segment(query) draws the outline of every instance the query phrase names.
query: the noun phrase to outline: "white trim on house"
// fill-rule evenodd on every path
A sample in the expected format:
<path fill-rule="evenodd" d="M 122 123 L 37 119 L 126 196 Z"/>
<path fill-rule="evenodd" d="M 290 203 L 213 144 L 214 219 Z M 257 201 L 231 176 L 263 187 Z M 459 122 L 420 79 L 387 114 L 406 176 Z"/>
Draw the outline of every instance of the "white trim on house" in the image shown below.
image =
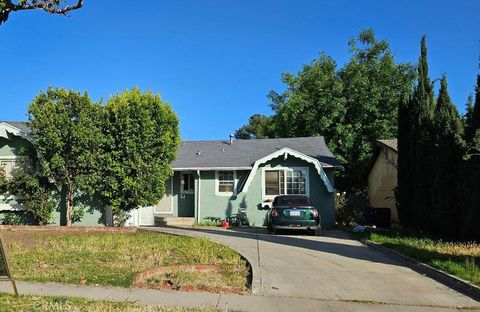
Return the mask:
<path fill-rule="evenodd" d="M 201 214 L 200 215 L 201 201 L 201 171 L 199 170 L 197 170 L 198 180 L 199 181 L 195 184 L 197 189 L 196 190 L 196 199 L 197 201 L 195 206 L 194 204 L 194 219 L 196 215 L 196 218 L 197 222 L 199 223 L 201 222 L 200 218 Z"/>
<path fill-rule="evenodd" d="M 0 204 L 0 211 L 22 211 L 24 210 L 24 206 L 21 204 L 7 204 L 4 203 Z"/>
<path fill-rule="evenodd" d="M 0 156 L 0 161 L 5 160 L 12 160 L 23 159 L 27 159 L 30 157 L 27 155 L 7 155 L 5 156 Z"/>
<path fill-rule="evenodd" d="M 237 171 L 235 170 L 216 170 L 215 173 L 215 195 L 218 196 L 233 196 L 237 194 L 237 188 L 238 184 Z M 219 171 L 232 171 L 233 173 L 233 184 L 234 182 L 233 188 L 233 192 L 220 192 L 219 189 Z"/>
<path fill-rule="evenodd" d="M 327 176 L 321 164 L 318 160 L 314 158 L 286 147 L 282 149 L 272 153 L 256 161 L 252 169 L 249 174 L 247 179 L 244 185 L 242 192 L 247 192 L 250 185 L 260 165 L 278 157 L 283 156 L 285 160 L 290 156 L 296 157 L 314 165 L 320 177 L 324 183 L 326 187 L 328 192 L 333 193 L 334 189 Z"/>
<path fill-rule="evenodd" d="M 305 176 L 305 194 L 297 194 L 302 195 L 310 196 L 310 184 L 309 167 L 292 167 L 276 166 L 274 167 L 263 167 L 261 171 L 261 176 L 262 198 L 263 201 L 267 200 L 272 199 L 279 195 L 288 195 L 286 194 L 270 195 L 266 195 L 265 188 L 265 171 L 302 171 Z M 287 187 L 286 182 L 287 178 L 284 174 L 284 191 L 287 192 Z M 293 194 L 287 194 L 290 195 L 295 195 Z"/>
<path fill-rule="evenodd" d="M 250 167 L 198 167 L 178 168 L 172 168 L 174 172 L 175 171 L 219 171 L 223 171 L 242 170 L 250 170 L 252 169 L 251 165 Z"/>
<path fill-rule="evenodd" d="M 12 134 L 12 135 L 21 137 L 30 141 L 31 141 L 31 138 L 29 134 L 5 122 L 1 122 L 0 125 L 0 137 L 7 138 L 5 139 L 10 139 L 8 135 L 8 133 Z"/>

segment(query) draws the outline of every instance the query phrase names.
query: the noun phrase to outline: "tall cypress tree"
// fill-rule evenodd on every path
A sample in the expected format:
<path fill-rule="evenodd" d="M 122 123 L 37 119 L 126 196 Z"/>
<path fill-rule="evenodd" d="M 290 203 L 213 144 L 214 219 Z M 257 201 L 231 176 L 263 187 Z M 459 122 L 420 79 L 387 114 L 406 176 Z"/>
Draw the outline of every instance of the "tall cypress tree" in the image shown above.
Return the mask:
<path fill-rule="evenodd" d="M 478 74 L 477 77 L 477 81 L 475 91 L 475 103 L 473 107 L 472 120 L 472 125 L 474 135 L 476 131 L 476 130 L 480 129 L 480 74 Z"/>
<path fill-rule="evenodd" d="M 429 77 L 428 72 L 426 37 L 423 36 L 421 42 L 421 54 L 418 66 L 418 83 L 409 102 L 410 116 L 412 132 L 410 141 L 409 162 L 412 168 L 411 182 L 413 187 L 412 190 L 412 218 L 413 225 L 420 228 L 429 229 L 429 225 L 428 220 L 430 216 L 431 202 L 432 166 L 432 131 L 434 102 L 433 85 Z"/>
<path fill-rule="evenodd" d="M 433 146 L 434 152 L 432 155 L 433 159 L 431 192 L 432 198 L 428 228 L 433 231 L 440 234 L 451 237 L 455 237 L 459 230 L 459 205 L 456 191 L 456 182 L 459 175 L 459 168 L 461 164 L 463 152 L 462 143 L 463 128 L 460 116 L 454 104 L 452 103 L 447 90 L 447 81 L 444 75 L 441 80 L 441 85 L 434 114 L 434 120 L 432 132 Z"/>
<path fill-rule="evenodd" d="M 475 104 L 472 105 L 470 96 L 467 105 L 467 111 L 465 117 L 465 138 L 466 142 L 465 159 L 462 163 L 462 171 L 459 177 L 460 184 L 458 191 L 461 206 L 460 217 L 460 221 L 462 225 L 459 232 L 459 238 L 463 240 L 473 240 L 480 241 L 480 191 L 480 175 L 477 173 L 480 172 L 480 80 L 480 73 L 477 76 L 477 82 L 475 90 Z"/>
<path fill-rule="evenodd" d="M 411 226 L 413 222 L 411 194 L 412 192 L 412 164 L 410 161 L 411 138 L 412 134 L 410 125 L 411 123 L 410 118 L 409 99 L 408 98 L 402 98 L 400 102 L 398 114 L 398 130 L 397 135 L 398 157 L 397 180 L 398 178 L 397 188 L 395 193 L 396 197 L 396 203 L 400 222 L 405 226 Z"/>
<path fill-rule="evenodd" d="M 432 83 L 428 75 L 426 37 L 423 36 L 421 42 L 421 53 L 418 65 L 418 80 L 413 92 L 407 101 L 399 106 L 398 145 L 398 182 L 397 197 L 400 220 L 404 226 L 411 227 L 424 228 L 430 207 L 431 197 L 431 184 L 432 178 L 430 169 L 432 164 L 431 131 L 433 120 L 434 99 Z"/>
<path fill-rule="evenodd" d="M 467 99 L 466 108 L 465 113 L 463 117 L 464 135 L 466 141 L 470 141 L 473 137 L 474 136 L 473 123 L 473 99 L 471 95 L 469 95 Z"/>

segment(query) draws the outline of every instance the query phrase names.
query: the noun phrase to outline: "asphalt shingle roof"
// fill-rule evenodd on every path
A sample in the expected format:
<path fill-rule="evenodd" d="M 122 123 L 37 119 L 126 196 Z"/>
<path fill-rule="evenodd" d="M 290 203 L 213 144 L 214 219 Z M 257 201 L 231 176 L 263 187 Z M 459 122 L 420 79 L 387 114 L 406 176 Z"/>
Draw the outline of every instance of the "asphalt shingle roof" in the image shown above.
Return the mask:
<path fill-rule="evenodd" d="M 175 169 L 186 168 L 197 169 L 206 168 L 248 168 L 253 166 L 254 162 L 274 152 L 286 147 L 294 150 L 319 160 L 323 167 L 333 167 L 341 169 L 341 165 L 328 148 L 323 137 L 318 136 L 316 137 L 284 138 L 272 139 L 234 140 L 232 144 L 227 141 L 187 141 L 183 142 L 177 155 L 177 159 L 173 162 L 172 167 Z"/>
<path fill-rule="evenodd" d="M 30 129 L 27 122 L 9 121 L 0 121 L 0 123 L 5 123 L 10 125 L 26 133 L 30 133 Z"/>
<path fill-rule="evenodd" d="M 183 141 L 177 154 L 177 157 L 171 166 L 175 169 L 230 168 L 251 168 L 255 161 L 286 147 L 294 150 L 319 160 L 323 167 L 333 167 L 339 169 L 344 169 L 328 148 L 322 135 L 314 137 L 283 138 L 269 139 L 234 140 L 232 144 L 228 141 L 219 140 L 213 141 Z M 26 133 L 30 133 L 30 129 L 27 122 L 0 121 L 0 123 L 6 123 Z"/>

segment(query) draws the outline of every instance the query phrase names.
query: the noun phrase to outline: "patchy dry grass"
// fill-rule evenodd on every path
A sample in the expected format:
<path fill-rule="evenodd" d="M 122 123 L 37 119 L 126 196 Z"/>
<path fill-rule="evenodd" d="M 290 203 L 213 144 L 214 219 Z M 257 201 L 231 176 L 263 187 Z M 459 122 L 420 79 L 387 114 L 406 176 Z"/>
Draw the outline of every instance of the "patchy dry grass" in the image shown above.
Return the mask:
<path fill-rule="evenodd" d="M 23 296 L 15 297 L 11 295 L 4 294 L 0 294 L 0 311 L 5 312 L 92 312 L 177 312 L 202 312 L 229 311 L 227 310 L 219 310 L 211 308 L 187 308 L 177 307 L 173 308 L 146 306 L 137 305 L 132 303 L 124 302 L 116 302 L 94 301 L 76 298 L 36 296 Z"/>
<path fill-rule="evenodd" d="M 101 233 L 69 232 L 65 233 L 21 232 L 12 231 L 1 234 L 6 238 L 12 270 L 15 278 L 21 280 L 45 282 L 49 281 L 54 282 L 107 285 L 127 287 L 131 285 L 133 276 L 137 273 L 160 266 L 206 264 L 219 265 L 227 271 L 222 277 L 223 287 L 236 287 L 241 284 L 243 289 L 247 289 L 247 280 L 248 272 L 245 261 L 232 249 L 203 238 L 193 238 L 150 232 L 124 233 Z M 203 283 L 204 277 L 198 282 Z"/>
<path fill-rule="evenodd" d="M 165 272 L 162 274 L 149 278 L 144 282 L 146 287 L 153 288 L 172 288 L 178 290 L 183 290 L 187 291 L 194 290 L 199 290 L 215 292 L 222 292 L 242 294 L 246 292 L 245 284 L 242 280 L 237 278 L 237 276 L 241 276 L 247 273 L 224 268 L 219 271 L 198 272 L 194 272 L 182 270 L 173 270 Z M 225 284 L 225 280 L 231 281 L 227 287 Z"/>
<path fill-rule="evenodd" d="M 393 231 L 391 232 L 370 232 L 362 233 L 361 236 L 375 242 L 395 250 L 411 257 L 469 281 L 480 286 L 480 245 L 476 243 L 446 242 L 440 239 L 432 238 L 423 233 L 415 232 L 406 232 Z"/>

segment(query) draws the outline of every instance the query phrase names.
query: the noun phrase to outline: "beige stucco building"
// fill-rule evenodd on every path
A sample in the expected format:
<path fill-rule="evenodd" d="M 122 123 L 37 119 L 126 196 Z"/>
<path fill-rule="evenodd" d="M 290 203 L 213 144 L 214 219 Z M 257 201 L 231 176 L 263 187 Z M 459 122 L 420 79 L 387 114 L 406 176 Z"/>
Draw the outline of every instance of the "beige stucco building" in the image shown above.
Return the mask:
<path fill-rule="evenodd" d="M 389 208 L 391 211 L 391 219 L 392 225 L 398 224 L 398 215 L 395 202 L 395 196 L 394 191 L 397 185 L 397 160 L 398 156 L 397 141 L 396 139 L 392 140 L 378 140 L 376 148 L 368 176 L 368 193 L 371 207 L 378 208 Z"/>

